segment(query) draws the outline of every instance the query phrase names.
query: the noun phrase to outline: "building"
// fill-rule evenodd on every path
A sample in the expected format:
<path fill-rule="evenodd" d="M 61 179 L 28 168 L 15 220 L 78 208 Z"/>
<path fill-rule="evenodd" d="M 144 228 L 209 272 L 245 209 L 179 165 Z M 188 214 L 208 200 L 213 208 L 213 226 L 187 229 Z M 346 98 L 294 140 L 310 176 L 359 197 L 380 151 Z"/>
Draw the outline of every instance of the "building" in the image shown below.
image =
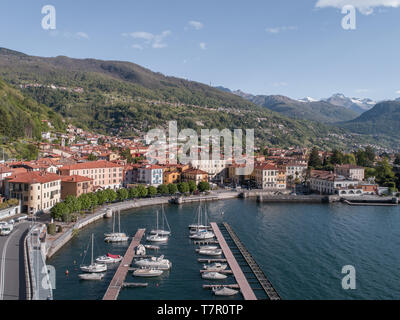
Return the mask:
<path fill-rule="evenodd" d="M 183 181 L 189 182 L 190 181 L 195 181 L 196 184 L 199 184 L 201 182 L 208 182 L 209 178 L 209 176 L 207 172 L 197 169 L 191 169 L 184 171 L 182 175 L 183 175 Z"/>
<path fill-rule="evenodd" d="M 93 181 L 93 186 L 97 189 L 101 188 L 104 189 L 118 189 L 123 186 L 124 172 L 124 165 L 118 164 L 111 162 L 100 160 L 101 161 L 96 161 L 80 163 L 64 166 L 59 169 L 59 173 L 64 176 L 71 176 L 76 175 L 91 178 Z"/>
<path fill-rule="evenodd" d="M 41 211 L 47 212 L 57 203 L 60 201 L 61 195 L 61 177 L 57 174 L 33 171 L 33 172 L 22 173 L 8 177 L 6 183 L 8 184 L 9 198 L 19 199 L 21 203 L 22 211 L 32 214 Z"/>
<path fill-rule="evenodd" d="M 285 165 L 286 167 L 286 174 L 287 178 L 291 177 L 293 182 L 297 179 L 298 179 L 301 181 L 305 178 L 307 171 L 308 166 L 307 165 L 294 162 L 290 162 Z"/>
<path fill-rule="evenodd" d="M 329 195 L 338 194 L 344 194 L 344 191 L 351 190 L 355 189 L 362 190 L 362 188 L 358 188 L 359 184 L 359 181 L 355 180 L 350 180 L 343 176 L 340 176 L 332 172 L 328 171 L 316 170 L 312 170 L 310 174 L 309 185 L 311 190 L 320 194 L 325 194 Z"/>
<path fill-rule="evenodd" d="M 180 182 L 181 178 L 181 172 L 177 171 L 166 171 L 168 172 L 164 172 L 163 177 L 163 184 L 174 184 Z"/>
<path fill-rule="evenodd" d="M 226 167 L 226 162 L 228 161 L 221 159 L 211 159 L 207 160 L 193 160 L 191 161 L 191 165 L 194 169 L 198 169 L 202 171 L 206 172 L 211 179 L 216 178 L 220 175 L 225 173 L 224 172 Z"/>
<path fill-rule="evenodd" d="M 276 166 L 272 164 L 259 164 L 255 166 L 253 174 L 257 187 L 261 189 L 286 189 L 286 183 L 282 179 L 282 171 Z M 280 176 L 279 176 L 280 171 L 281 172 Z"/>
<path fill-rule="evenodd" d="M 150 186 L 156 186 L 156 187 L 162 184 L 163 184 L 163 167 L 156 165 L 144 165 L 138 169 L 139 171 L 139 178 L 138 182 L 143 183 Z"/>
<path fill-rule="evenodd" d="M 344 165 L 336 165 L 335 168 L 335 174 L 340 175 L 350 179 L 359 181 L 363 181 L 365 177 L 365 171 L 364 167 L 357 166 L 355 165 L 346 164 Z"/>
<path fill-rule="evenodd" d="M 63 200 L 68 196 L 72 196 L 79 197 L 80 195 L 88 193 L 93 192 L 93 179 L 86 177 L 75 175 L 71 176 L 62 176 L 61 179 L 61 199 Z"/>

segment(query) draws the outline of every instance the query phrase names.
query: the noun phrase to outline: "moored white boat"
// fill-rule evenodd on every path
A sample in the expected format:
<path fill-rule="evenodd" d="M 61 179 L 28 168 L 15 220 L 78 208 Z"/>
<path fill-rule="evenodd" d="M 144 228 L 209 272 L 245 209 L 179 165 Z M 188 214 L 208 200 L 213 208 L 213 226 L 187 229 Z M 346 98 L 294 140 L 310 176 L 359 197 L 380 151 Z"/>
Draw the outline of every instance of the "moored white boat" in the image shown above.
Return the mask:
<path fill-rule="evenodd" d="M 162 275 L 164 271 L 159 269 L 155 269 L 143 268 L 144 269 L 139 269 L 134 271 L 133 274 L 136 277 L 157 277 Z"/>
<path fill-rule="evenodd" d="M 163 208 L 163 205 L 162 208 L 162 225 L 160 229 L 159 226 L 159 215 L 157 210 L 156 215 L 156 228 L 150 231 L 150 234 L 154 235 L 165 236 L 170 236 L 171 234 L 171 230 Z M 167 226 L 168 230 L 165 230 L 165 225 Z"/>
<path fill-rule="evenodd" d="M 113 223 L 112 232 L 110 233 L 105 233 L 104 235 L 105 239 L 105 242 L 113 242 L 111 243 L 125 242 L 129 240 L 129 238 L 125 233 L 121 232 L 120 227 L 120 212 L 118 212 L 118 232 L 115 232 L 115 220 L 116 218 L 114 212 L 113 215 Z"/>
<path fill-rule="evenodd" d="M 199 250 L 198 253 L 202 255 L 214 256 L 218 256 L 222 255 L 222 250 L 220 249 L 216 249 L 218 250 Z"/>
<path fill-rule="evenodd" d="M 169 238 L 167 237 L 169 236 L 163 236 L 156 234 L 154 235 L 150 235 L 146 237 L 146 240 L 150 242 L 167 242 Z"/>
<path fill-rule="evenodd" d="M 127 242 L 129 239 L 129 237 L 125 235 L 113 235 L 115 236 L 106 237 L 104 240 L 109 243 L 114 243 Z"/>
<path fill-rule="evenodd" d="M 190 239 L 199 240 L 205 240 L 210 239 L 215 237 L 215 234 L 213 232 L 207 231 L 199 231 L 194 234 L 190 235 Z"/>
<path fill-rule="evenodd" d="M 147 259 L 142 259 L 134 262 L 137 266 L 145 268 L 150 268 L 162 270 L 168 270 L 172 267 L 172 263 L 162 255 L 163 256 L 158 257 L 154 257 Z"/>
<path fill-rule="evenodd" d="M 107 265 L 103 263 L 100 263 L 94 262 L 93 254 L 94 246 L 94 236 L 92 233 L 91 240 L 91 264 L 89 265 L 81 265 L 80 268 L 83 272 L 92 273 L 101 273 L 106 271 L 107 269 Z M 86 253 L 85 255 L 84 259 L 86 257 Z"/>
<path fill-rule="evenodd" d="M 82 280 L 102 280 L 104 276 L 104 273 L 86 273 L 84 274 L 79 274 L 78 277 Z"/>
<path fill-rule="evenodd" d="M 158 250 L 161 248 L 159 246 L 153 245 L 145 245 L 145 248 L 149 250 Z"/>
<path fill-rule="evenodd" d="M 146 254 L 146 249 L 144 245 L 140 244 L 136 249 L 136 255 L 139 256 L 145 256 Z"/>
<path fill-rule="evenodd" d="M 105 264 L 109 264 L 121 262 L 123 258 L 123 256 L 117 255 L 113 255 L 108 253 L 107 255 L 101 256 L 95 259 L 97 263 Z"/>
<path fill-rule="evenodd" d="M 216 296 L 231 296 L 236 295 L 239 291 L 230 288 L 224 287 L 214 287 L 212 290 Z"/>
<path fill-rule="evenodd" d="M 220 248 L 217 246 L 200 246 L 199 249 L 202 250 L 216 250 Z"/>
<path fill-rule="evenodd" d="M 223 280 L 227 278 L 227 276 L 223 274 L 216 272 L 205 272 L 207 273 L 203 273 L 202 276 L 203 279 L 214 280 Z"/>
<path fill-rule="evenodd" d="M 215 263 L 214 264 L 204 265 L 203 266 L 204 269 L 206 270 L 221 271 L 226 270 L 227 266 L 227 264 Z"/>

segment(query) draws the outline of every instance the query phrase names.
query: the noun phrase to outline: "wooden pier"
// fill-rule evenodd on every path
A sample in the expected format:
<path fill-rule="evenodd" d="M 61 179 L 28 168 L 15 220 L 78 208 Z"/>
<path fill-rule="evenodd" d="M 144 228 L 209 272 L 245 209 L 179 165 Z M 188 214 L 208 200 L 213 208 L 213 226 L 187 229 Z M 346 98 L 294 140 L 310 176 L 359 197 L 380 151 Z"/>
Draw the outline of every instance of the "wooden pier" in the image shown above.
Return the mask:
<path fill-rule="evenodd" d="M 270 300 L 280 300 L 281 298 L 268 279 L 264 273 L 254 259 L 240 240 L 229 224 L 223 222 L 223 225 L 229 234 L 231 238 L 249 266 L 260 284 Z"/>
<path fill-rule="evenodd" d="M 228 263 L 233 273 L 237 283 L 243 296 L 245 300 L 257 300 L 257 299 L 244 274 L 227 243 L 220 230 L 216 223 L 211 223 L 211 226 L 216 237 Z"/>
<path fill-rule="evenodd" d="M 130 268 L 130 266 L 135 255 L 135 251 L 136 247 L 140 244 L 142 238 L 145 232 L 145 229 L 139 229 L 133 239 L 125 254 L 123 259 L 115 273 L 103 298 L 103 300 L 117 300 L 120 291 L 123 286 L 124 288 L 124 282 L 127 274 Z"/>

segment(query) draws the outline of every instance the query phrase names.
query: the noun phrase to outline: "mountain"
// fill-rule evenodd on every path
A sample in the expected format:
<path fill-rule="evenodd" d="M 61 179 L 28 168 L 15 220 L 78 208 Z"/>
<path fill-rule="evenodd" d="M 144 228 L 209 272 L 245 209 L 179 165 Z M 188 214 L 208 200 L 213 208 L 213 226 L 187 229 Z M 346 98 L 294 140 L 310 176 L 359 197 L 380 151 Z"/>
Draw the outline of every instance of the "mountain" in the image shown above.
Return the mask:
<path fill-rule="evenodd" d="M 344 129 L 308 120 L 295 120 L 252 102 L 226 90 L 216 89 L 201 83 L 163 75 L 129 62 L 88 59 L 74 59 L 63 56 L 55 57 L 36 57 L 10 50 L 0 48 L 0 76 L 16 89 L 21 89 L 22 94 L 35 100 L 37 105 L 44 105 L 63 117 L 66 122 L 102 133 L 115 134 L 126 137 L 138 136 L 156 127 L 167 128 L 169 121 L 176 120 L 180 129 L 189 128 L 199 131 L 206 128 L 229 129 L 255 129 L 256 146 L 274 145 L 284 146 L 318 146 L 322 148 L 344 147 L 371 142 L 371 137 L 355 135 Z M 290 103 L 287 107 L 295 111 L 297 107 L 307 110 L 307 117 L 302 117 L 300 108 L 298 119 L 311 118 L 312 112 L 308 108 L 308 104 L 288 99 Z M 327 122 L 350 119 L 351 114 L 337 116 L 333 109 L 335 117 L 324 116 L 322 120 Z M 344 108 L 336 107 L 326 103 L 325 110 L 328 106 L 341 111 L 351 112 Z M 245 96 L 249 94 L 239 92 Z M 319 109 L 313 105 L 314 110 Z"/>
<path fill-rule="evenodd" d="M 385 135 L 393 137 L 398 137 L 398 133 L 400 129 L 400 101 L 386 101 L 379 103 L 374 107 L 371 110 L 367 111 L 357 118 L 351 121 L 344 123 L 340 124 L 340 126 L 349 130 L 356 133 L 363 134 L 372 134 Z"/>
<path fill-rule="evenodd" d="M 325 101 L 331 104 L 338 106 L 344 107 L 354 111 L 360 114 L 371 109 L 372 108 L 376 105 L 376 102 L 370 99 L 350 98 L 347 97 L 342 94 L 338 93 L 339 94 L 335 94 L 329 98 L 324 100 Z"/>
<path fill-rule="evenodd" d="M 340 106 L 337 106 L 324 101 L 315 101 L 311 98 L 305 99 L 301 101 L 292 99 L 281 95 L 272 95 L 268 96 L 258 95 L 259 96 L 254 96 L 249 100 L 256 104 L 264 107 L 294 119 L 311 120 L 326 123 L 333 123 L 343 121 L 347 121 L 355 118 L 359 115 L 353 111 Z"/>
<path fill-rule="evenodd" d="M 311 97 L 306 97 L 302 99 L 300 99 L 297 101 L 308 103 L 315 102 L 319 101 L 318 100 Z"/>
<path fill-rule="evenodd" d="M 61 128 L 63 126 L 61 117 L 49 108 L 43 105 L 41 105 L 32 99 L 26 97 L 20 92 L 4 82 L 3 80 L 0 80 L 0 117 L 1 121 L 0 130 L 0 143 L 15 141 L 19 139 L 25 138 L 37 140 L 41 140 L 41 134 L 42 130 L 48 129 L 42 120 L 48 120 L 51 124 L 57 128 Z"/>

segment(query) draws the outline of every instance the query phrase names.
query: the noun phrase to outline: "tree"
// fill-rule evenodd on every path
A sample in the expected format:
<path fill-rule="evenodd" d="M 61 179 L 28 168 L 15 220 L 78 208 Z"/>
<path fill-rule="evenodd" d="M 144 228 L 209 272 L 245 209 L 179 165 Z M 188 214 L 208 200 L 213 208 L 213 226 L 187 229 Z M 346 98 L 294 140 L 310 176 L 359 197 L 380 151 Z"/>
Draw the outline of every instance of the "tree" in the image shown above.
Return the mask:
<path fill-rule="evenodd" d="M 189 187 L 189 191 L 193 193 L 194 192 L 197 190 L 197 186 L 195 182 L 195 181 L 192 180 L 188 182 Z"/>
<path fill-rule="evenodd" d="M 184 193 L 190 192 L 189 191 L 189 184 L 186 182 L 182 182 L 178 184 L 178 188 L 179 192 Z"/>
<path fill-rule="evenodd" d="M 319 152 L 317 148 L 315 147 L 314 147 L 311 152 L 308 164 L 308 166 L 313 168 L 317 168 L 321 166 L 322 166 L 322 162 L 319 156 Z"/>
<path fill-rule="evenodd" d="M 400 165 L 400 153 L 396 154 L 394 162 L 395 165 Z"/>
<path fill-rule="evenodd" d="M 375 160 L 376 156 L 374 149 L 371 147 L 369 146 L 365 148 L 365 154 L 367 158 L 370 162 L 371 163 L 373 164 Z"/>
<path fill-rule="evenodd" d="M 137 189 L 138 189 L 138 193 L 139 197 L 143 198 L 147 196 L 148 195 L 148 191 L 147 188 L 143 187 L 145 186 L 139 185 Z"/>
<path fill-rule="evenodd" d="M 83 194 L 77 198 L 80 203 L 81 207 L 82 210 L 86 210 L 90 209 L 91 205 L 91 199 L 89 195 L 87 194 Z"/>
<path fill-rule="evenodd" d="M 64 215 L 69 214 L 70 212 L 68 206 L 63 202 L 59 202 L 51 208 L 51 217 L 57 220 L 63 220 Z"/>
<path fill-rule="evenodd" d="M 375 169 L 376 171 L 376 180 L 378 184 L 383 185 L 387 185 L 388 183 L 395 182 L 395 175 L 393 171 L 392 170 L 392 166 L 389 164 L 388 159 L 385 159 L 378 163 L 378 164 Z"/>
<path fill-rule="evenodd" d="M 177 185 L 175 184 L 169 184 L 168 186 L 169 194 L 172 195 L 176 194 L 178 191 Z"/>
<path fill-rule="evenodd" d="M 340 165 L 343 164 L 344 158 L 344 156 L 342 152 L 336 149 L 334 151 L 333 149 L 333 154 L 330 158 L 330 162 L 332 165 L 336 165 L 336 164 Z"/>
<path fill-rule="evenodd" d="M 93 154 L 89 154 L 91 155 L 88 155 L 88 160 L 90 161 L 94 161 L 98 160 L 98 157 Z"/>
<path fill-rule="evenodd" d="M 356 165 L 357 163 L 355 155 L 352 153 L 348 154 L 345 154 L 343 158 L 343 164 L 347 164 Z"/>
<path fill-rule="evenodd" d="M 94 208 L 99 204 L 97 194 L 93 193 L 89 193 L 88 196 L 90 200 L 90 208 Z"/>
<path fill-rule="evenodd" d="M 164 195 L 168 194 L 169 192 L 168 186 L 164 184 L 160 185 L 159 185 L 157 189 L 158 193 Z"/>
<path fill-rule="evenodd" d="M 139 196 L 139 192 L 138 188 L 130 188 L 129 191 L 129 198 L 131 199 L 140 197 Z"/>
<path fill-rule="evenodd" d="M 81 204 L 75 196 L 69 195 L 69 197 L 68 195 L 64 201 L 65 204 L 68 208 L 70 213 L 79 212 L 81 209 Z"/>
<path fill-rule="evenodd" d="M 127 189 L 123 188 L 122 188 L 117 191 L 117 197 L 119 201 L 123 201 L 127 199 L 128 199 L 129 193 Z"/>
<path fill-rule="evenodd" d="M 148 195 L 151 196 L 155 196 L 157 193 L 157 188 L 153 187 L 155 186 L 150 186 L 146 189 L 148 190 Z"/>
<path fill-rule="evenodd" d="M 100 190 L 96 192 L 97 202 L 97 204 L 101 206 L 102 205 L 107 202 L 108 198 L 106 193 L 104 192 L 106 191 Z"/>
<path fill-rule="evenodd" d="M 117 198 L 117 194 L 115 190 L 111 189 L 107 189 L 103 192 L 105 192 L 107 198 L 107 202 L 114 202 Z"/>
<path fill-rule="evenodd" d="M 203 181 L 199 183 L 198 188 L 200 192 L 202 192 L 209 191 L 210 189 L 210 184 L 207 182 Z"/>

